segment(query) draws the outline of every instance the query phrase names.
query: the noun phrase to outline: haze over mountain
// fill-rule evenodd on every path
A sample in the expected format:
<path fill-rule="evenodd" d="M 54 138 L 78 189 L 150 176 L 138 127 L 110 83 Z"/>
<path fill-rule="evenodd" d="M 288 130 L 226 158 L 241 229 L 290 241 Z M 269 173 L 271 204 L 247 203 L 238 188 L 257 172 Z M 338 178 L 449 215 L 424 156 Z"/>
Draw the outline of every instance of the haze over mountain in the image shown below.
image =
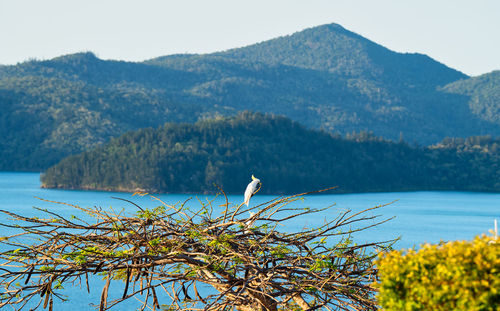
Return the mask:
<path fill-rule="evenodd" d="M 424 55 L 395 53 L 335 24 L 311 28 L 294 34 L 242 48 L 206 55 L 172 55 L 138 63 L 100 60 L 89 52 L 63 56 L 47 61 L 32 61 L 12 66 L 0 66 L 0 170 L 36 170 L 45 169 L 67 155 L 76 153 L 98 145 L 126 131 L 151 126 L 155 127 L 166 122 L 192 122 L 219 114 L 232 115 L 242 110 L 268 112 L 285 115 L 311 128 L 319 128 L 343 134 L 362 131 L 372 131 L 376 135 L 395 140 L 401 137 L 408 141 L 423 144 L 435 143 L 447 136 L 500 135 L 499 97 L 498 78 L 489 83 L 482 83 L 489 75 L 471 78 Z M 470 85 L 470 91 L 464 91 L 466 85 Z"/>

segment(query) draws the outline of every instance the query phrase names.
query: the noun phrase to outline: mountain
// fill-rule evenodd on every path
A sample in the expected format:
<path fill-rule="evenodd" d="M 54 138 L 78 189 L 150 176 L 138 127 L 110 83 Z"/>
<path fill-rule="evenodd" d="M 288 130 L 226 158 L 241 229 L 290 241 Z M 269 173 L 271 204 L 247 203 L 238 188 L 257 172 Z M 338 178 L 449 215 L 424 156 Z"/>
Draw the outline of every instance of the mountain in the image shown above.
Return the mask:
<path fill-rule="evenodd" d="M 500 140 L 493 140 L 489 137 L 478 137 L 466 140 L 450 139 L 429 148 L 413 148 L 404 143 L 395 143 L 379 139 L 366 134 L 346 139 L 323 131 L 309 130 L 288 118 L 244 112 L 234 117 L 199 121 L 194 124 L 168 123 L 156 129 L 149 128 L 127 133 L 96 149 L 66 158 L 56 165 L 48 169 L 42 177 L 43 186 L 49 188 L 90 189 L 132 191 L 139 189 L 157 192 L 190 192 L 199 193 L 216 191 L 215 183 L 229 193 L 240 193 L 252 173 L 263 181 L 262 193 L 290 193 L 323 188 L 338 185 L 341 192 L 428 190 L 467 190 L 500 191 Z"/>
<path fill-rule="evenodd" d="M 334 73 L 345 77 L 385 82 L 390 85 L 423 86 L 427 85 L 433 88 L 437 85 L 443 85 L 467 76 L 461 73 L 433 60 L 428 56 L 420 54 L 402 54 L 391 51 L 359 35 L 349 31 L 337 24 L 331 24 L 312 28 L 290 35 L 257 44 L 240 49 L 235 49 L 219 54 L 242 61 L 261 62 L 271 65 L 285 65 Z"/>
<path fill-rule="evenodd" d="M 457 81 L 447 85 L 442 89 L 450 93 L 459 94 L 468 98 L 468 104 L 473 114 L 493 123 L 500 125 L 500 71 L 493 71 L 493 72 L 476 77 Z"/>
<path fill-rule="evenodd" d="M 192 114 L 190 104 L 179 104 L 171 95 L 165 94 L 172 90 L 167 82 L 178 78 L 183 74 L 175 71 L 141 64 L 100 60 L 91 53 L 81 53 L 57 58 L 49 61 L 33 61 L 14 66 L 0 67 L 0 170 L 41 170 L 55 163 L 65 156 L 91 148 L 127 131 L 153 125 L 157 126 L 168 121 L 194 121 L 199 117 Z"/>
<path fill-rule="evenodd" d="M 397 140 L 402 137 L 407 141 L 422 144 L 436 143 L 446 137 L 464 137 L 478 135 L 500 135 L 500 124 L 495 121 L 494 113 L 484 114 L 477 107 L 486 105 L 492 113 L 499 107 L 498 88 L 486 91 L 477 104 L 471 92 L 465 93 L 453 83 L 468 83 L 471 78 L 424 55 L 396 53 L 345 29 L 338 25 L 332 24 L 312 28 L 293 34 L 246 47 L 206 55 L 174 55 L 161 57 L 140 63 L 101 60 L 89 52 L 63 56 L 48 61 L 31 61 L 12 66 L 0 66 L 0 170 L 42 170 L 68 155 L 77 153 L 99 145 L 125 132 L 151 126 L 156 127 L 168 122 L 193 122 L 220 115 L 228 116 L 244 110 L 267 112 L 286 116 L 310 128 L 322 129 L 343 135 L 354 132 L 368 131 L 388 139 Z"/>

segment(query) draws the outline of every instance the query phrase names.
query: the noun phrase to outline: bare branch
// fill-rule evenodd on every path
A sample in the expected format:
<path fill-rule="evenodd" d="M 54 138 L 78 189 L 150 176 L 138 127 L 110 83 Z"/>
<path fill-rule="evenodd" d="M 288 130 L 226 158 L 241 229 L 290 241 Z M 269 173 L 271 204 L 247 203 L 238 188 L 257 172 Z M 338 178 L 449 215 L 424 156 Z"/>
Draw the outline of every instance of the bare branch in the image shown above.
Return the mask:
<path fill-rule="evenodd" d="M 142 308 L 160 309 L 159 290 L 171 297 L 170 307 L 176 310 L 260 310 L 275 311 L 294 307 L 304 310 L 376 310 L 371 284 L 377 277 L 372 262 L 376 249 L 389 247 L 393 241 L 367 243 L 359 245 L 353 243 L 351 234 L 385 223 L 386 219 L 367 214 L 383 206 L 378 206 L 355 213 L 346 210 L 318 227 L 296 232 L 278 230 L 285 222 L 323 212 L 331 207 L 316 210 L 291 208 L 290 204 L 305 196 L 333 189 L 334 188 L 277 198 L 255 207 L 244 209 L 229 202 L 224 192 L 220 189 L 225 201 L 220 216 L 213 216 L 215 200 L 199 201 L 200 207 L 191 211 L 187 201 L 170 206 L 155 197 L 162 205 L 151 209 L 141 207 L 129 200 L 119 199 L 138 208 L 135 216 L 96 207 L 85 208 L 72 204 L 43 200 L 72 207 L 85 215 L 68 219 L 55 212 L 41 209 L 47 218 L 28 217 L 7 211 L 0 211 L 17 221 L 16 225 L 0 224 L 21 231 L 0 239 L 9 250 L 0 254 L 0 286 L 5 289 L 0 298 L 0 307 L 8 305 L 19 311 L 31 300 L 38 300 L 38 306 L 51 308 L 54 298 L 63 299 L 59 292 L 63 285 L 74 285 L 84 283 L 89 292 L 89 274 L 105 274 L 106 280 L 98 310 L 107 310 L 123 301 L 134 297 L 142 302 Z M 108 299 L 108 288 L 117 280 L 126 284 L 122 296 L 113 300 Z M 217 293 L 199 291 L 196 284 L 205 284 L 212 287 Z M 243 217 L 245 212 L 255 212 L 251 216 Z"/>

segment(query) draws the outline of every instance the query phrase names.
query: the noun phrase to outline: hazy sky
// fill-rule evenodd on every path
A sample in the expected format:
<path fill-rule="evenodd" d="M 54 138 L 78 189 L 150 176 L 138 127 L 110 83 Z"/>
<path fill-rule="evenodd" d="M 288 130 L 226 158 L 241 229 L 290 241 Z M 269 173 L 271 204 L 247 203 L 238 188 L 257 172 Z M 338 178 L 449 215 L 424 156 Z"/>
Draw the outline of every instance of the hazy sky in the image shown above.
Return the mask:
<path fill-rule="evenodd" d="M 14 64 L 31 58 L 44 59 L 81 51 L 93 51 L 99 58 L 139 61 L 159 56 L 177 53 L 207 53 L 255 43 L 327 23 L 337 23 L 350 30 L 395 51 L 424 53 L 449 66 L 470 75 L 476 75 L 500 69 L 500 0 L 323 0 L 182 0 L 176 1 L 162 0 L 0 0 L 0 64 Z"/>

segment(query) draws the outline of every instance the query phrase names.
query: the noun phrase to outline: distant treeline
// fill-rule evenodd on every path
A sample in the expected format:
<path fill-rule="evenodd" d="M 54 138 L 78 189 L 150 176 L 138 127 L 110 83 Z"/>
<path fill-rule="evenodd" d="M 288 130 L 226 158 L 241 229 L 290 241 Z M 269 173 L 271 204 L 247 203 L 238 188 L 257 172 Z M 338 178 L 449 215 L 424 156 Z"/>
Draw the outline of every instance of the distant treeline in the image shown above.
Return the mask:
<path fill-rule="evenodd" d="M 485 136 L 465 139 L 446 139 L 442 143 L 428 147 L 414 147 L 402 141 L 398 143 L 387 141 L 366 133 L 362 133 L 345 138 L 322 131 L 309 130 L 295 122 L 283 117 L 244 112 L 234 117 L 200 121 L 194 124 L 180 124 L 168 123 L 157 129 L 148 128 L 127 133 L 96 149 L 66 158 L 56 165 L 49 168 L 42 176 L 43 186 L 50 188 L 93 189 L 133 191 L 139 189 L 156 192 L 175 192 L 202 193 L 216 191 L 216 184 L 229 193 L 240 193 L 253 174 L 263 182 L 262 193 L 291 193 L 338 185 L 341 192 L 426 190 L 451 190 L 500 191 L 500 161 L 499 150 L 500 140 Z"/>

